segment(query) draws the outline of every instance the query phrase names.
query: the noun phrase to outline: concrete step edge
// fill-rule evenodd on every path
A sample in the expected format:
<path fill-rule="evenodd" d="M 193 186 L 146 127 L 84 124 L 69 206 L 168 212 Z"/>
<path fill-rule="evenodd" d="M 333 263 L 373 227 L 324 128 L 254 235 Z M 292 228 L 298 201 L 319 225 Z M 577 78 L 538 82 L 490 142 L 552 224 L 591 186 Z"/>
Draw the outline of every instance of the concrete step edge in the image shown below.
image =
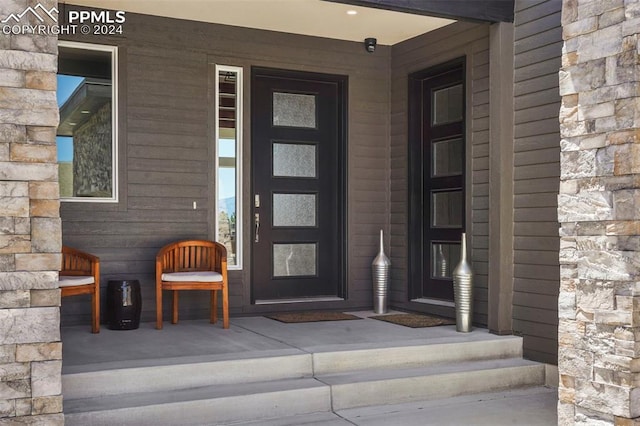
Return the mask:
<path fill-rule="evenodd" d="M 153 424 L 154 426 L 173 425 L 219 424 L 224 422 L 256 420 L 262 418 L 273 418 L 319 412 L 331 411 L 329 387 L 313 379 L 296 379 L 262 383 L 256 383 L 205 387 L 171 392 L 158 392 L 69 400 L 64 403 L 65 422 L 67 426 L 80 425 L 84 426 L 105 425 L 130 425 Z"/>
<path fill-rule="evenodd" d="M 394 378 L 383 378 L 337 383 L 330 383 L 333 409 L 336 410 L 375 405 L 394 404 L 424 400 L 445 398 L 485 392 L 544 385 L 544 365 L 524 364 L 491 368 L 484 368 L 456 371 L 452 371 L 427 375 L 417 374 Z"/>
<path fill-rule="evenodd" d="M 494 341 L 477 341 L 431 344 L 342 351 L 317 352 L 313 354 L 313 366 L 315 375 L 320 375 L 366 369 L 395 368 L 409 368 L 449 363 L 493 359 L 522 358 L 522 338 L 501 338 Z"/>
<path fill-rule="evenodd" d="M 330 385 L 338 385 L 346 383 L 353 383 L 374 381 L 414 377 L 427 377 L 437 375 L 455 374 L 481 370 L 496 370 L 504 368 L 519 367 L 534 367 L 541 370 L 544 374 L 545 366 L 543 364 L 520 358 L 509 358 L 505 359 L 495 359 L 466 361 L 405 368 L 387 368 L 371 369 L 367 368 L 358 370 L 318 375 L 314 376 L 319 380 Z"/>
<path fill-rule="evenodd" d="M 206 362 L 130 368 L 66 374 L 62 374 L 62 388 L 65 399 L 87 398 L 136 393 L 168 391 L 214 385 L 244 383 L 309 377 L 313 375 L 311 354 L 306 354 L 291 355 Z"/>

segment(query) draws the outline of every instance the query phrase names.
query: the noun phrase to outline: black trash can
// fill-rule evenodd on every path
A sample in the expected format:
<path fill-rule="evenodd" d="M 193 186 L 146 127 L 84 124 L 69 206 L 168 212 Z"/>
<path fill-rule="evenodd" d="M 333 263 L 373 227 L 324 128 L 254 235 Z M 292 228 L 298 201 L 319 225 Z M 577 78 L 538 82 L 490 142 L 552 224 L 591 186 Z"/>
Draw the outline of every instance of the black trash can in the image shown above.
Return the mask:
<path fill-rule="evenodd" d="M 138 280 L 109 280 L 107 288 L 107 309 L 108 325 L 111 330 L 128 330 L 137 329 L 139 326 L 142 302 L 141 297 L 140 284 Z"/>

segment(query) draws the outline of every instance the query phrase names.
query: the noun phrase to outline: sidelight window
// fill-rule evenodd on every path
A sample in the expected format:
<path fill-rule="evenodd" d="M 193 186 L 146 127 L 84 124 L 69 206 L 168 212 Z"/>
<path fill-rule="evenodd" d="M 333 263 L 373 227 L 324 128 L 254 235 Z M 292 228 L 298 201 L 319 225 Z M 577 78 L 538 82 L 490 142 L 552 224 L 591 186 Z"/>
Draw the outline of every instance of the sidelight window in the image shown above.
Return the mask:
<path fill-rule="evenodd" d="M 242 114 L 242 68 L 230 66 L 215 65 L 215 80 L 216 93 L 215 102 L 216 142 L 216 164 L 215 168 L 216 208 L 215 233 L 217 241 L 225 245 L 227 252 L 227 258 L 229 269 L 242 269 L 242 240 L 241 233 L 242 215 L 241 200 L 242 182 L 241 178 Z"/>

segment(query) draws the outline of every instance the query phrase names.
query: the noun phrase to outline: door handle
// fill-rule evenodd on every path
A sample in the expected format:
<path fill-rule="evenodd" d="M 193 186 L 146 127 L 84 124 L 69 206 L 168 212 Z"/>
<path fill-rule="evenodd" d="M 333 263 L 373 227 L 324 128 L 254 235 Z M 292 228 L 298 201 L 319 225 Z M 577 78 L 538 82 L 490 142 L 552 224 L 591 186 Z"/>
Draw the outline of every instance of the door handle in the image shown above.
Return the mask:
<path fill-rule="evenodd" d="M 254 219 L 255 225 L 255 237 L 254 242 L 257 243 L 259 242 L 259 237 L 260 219 L 260 215 L 259 213 L 255 213 Z"/>

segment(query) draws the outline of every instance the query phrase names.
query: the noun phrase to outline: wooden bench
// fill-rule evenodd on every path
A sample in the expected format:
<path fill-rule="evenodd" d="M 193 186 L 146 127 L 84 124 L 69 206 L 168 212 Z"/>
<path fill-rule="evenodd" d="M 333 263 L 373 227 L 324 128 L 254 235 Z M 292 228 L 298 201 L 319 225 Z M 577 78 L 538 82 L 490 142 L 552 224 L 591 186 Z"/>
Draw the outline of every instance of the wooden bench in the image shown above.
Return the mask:
<path fill-rule="evenodd" d="M 92 298 L 92 333 L 99 333 L 100 329 L 100 261 L 98 257 L 71 247 L 63 246 L 61 268 L 59 272 L 59 286 L 61 290 L 61 297 L 71 296 L 85 294 L 91 294 Z"/>
<path fill-rule="evenodd" d="M 217 292 L 222 290 L 223 326 L 226 330 L 229 326 L 228 302 L 227 254 L 225 246 L 214 241 L 200 240 L 185 240 L 172 243 L 165 246 L 159 251 L 156 257 L 156 304 L 157 316 L 156 329 L 162 329 L 163 325 L 162 299 L 164 290 L 169 290 L 173 292 L 172 309 L 172 324 L 178 323 L 178 291 L 187 290 L 211 290 L 211 302 L 210 323 L 217 323 Z"/>

